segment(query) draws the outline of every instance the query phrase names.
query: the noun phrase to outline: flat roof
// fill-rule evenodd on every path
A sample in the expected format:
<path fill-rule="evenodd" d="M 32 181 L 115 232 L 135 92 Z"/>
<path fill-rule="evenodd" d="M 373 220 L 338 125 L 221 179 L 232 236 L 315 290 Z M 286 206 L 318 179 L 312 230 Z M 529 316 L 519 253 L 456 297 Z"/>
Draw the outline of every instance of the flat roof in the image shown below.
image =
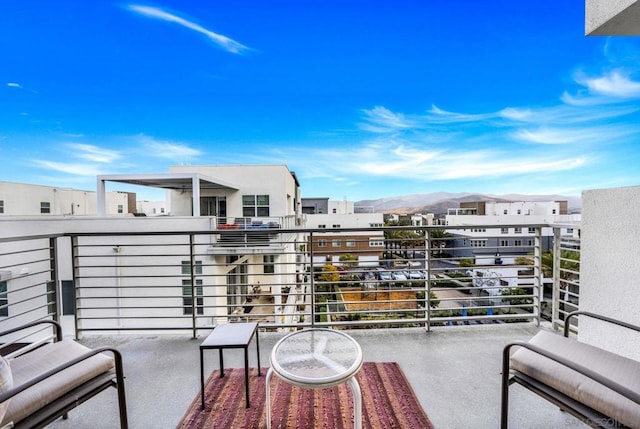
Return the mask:
<path fill-rule="evenodd" d="M 174 190 L 193 190 L 193 180 L 198 179 L 201 190 L 226 189 L 238 190 L 239 187 L 228 182 L 198 173 L 162 173 L 160 174 L 131 174 L 99 175 L 97 177 L 98 181 L 105 181 L 123 183 L 141 186 Z"/>

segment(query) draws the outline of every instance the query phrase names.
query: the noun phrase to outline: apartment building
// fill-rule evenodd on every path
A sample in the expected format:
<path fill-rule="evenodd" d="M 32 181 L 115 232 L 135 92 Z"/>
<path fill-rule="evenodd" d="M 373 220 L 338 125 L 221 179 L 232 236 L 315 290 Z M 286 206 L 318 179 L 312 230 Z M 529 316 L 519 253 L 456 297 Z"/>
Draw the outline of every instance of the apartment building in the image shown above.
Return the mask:
<path fill-rule="evenodd" d="M 445 219 L 446 225 L 463 227 L 462 233 L 458 233 L 447 243 L 456 257 L 473 258 L 480 264 L 512 264 L 516 257 L 531 254 L 538 238 L 542 251 L 547 251 L 553 247 L 553 230 L 549 227 L 539 227 L 543 225 L 566 225 L 561 233 L 572 236 L 579 234 L 580 214 L 569 214 L 567 201 L 548 201 L 488 202 L 481 201 L 461 203 L 459 208 L 449 209 Z"/>
<path fill-rule="evenodd" d="M 97 199 L 95 191 L 78 190 L 70 188 L 57 187 L 0 181 L 0 215 L 13 216 L 36 216 L 40 215 L 53 216 L 95 216 L 97 212 Z M 112 215 L 136 214 L 136 198 L 135 193 L 121 192 L 107 192 L 105 196 L 105 214 Z"/>
<path fill-rule="evenodd" d="M 170 218 L 191 218 L 206 219 L 210 234 L 193 244 L 201 249 L 193 260 L 182 258 L 171 263 L 183 289 L 184 315 L 193 312 L 191 290 L 195 286 L 198 315 L 211 316 L 214 323 L 225 320 L 230 312 L 237 311 L 243 314 L 243 308 L 252 297 L 269 296 L 276 304 L 276 315 L 264 316 L 279 319 L 280 301 L 283 297 L 283 285 L 295 286 L 305 263 L 298 257 L 297 250 L 302 242 L 294 229 L 302 223 L 300 190 L 297 178 L 285 165 L 206 165 L 202 166 L 172 166 L 167 174 L 102 175 L 97 178 L 99 211 L 103 210 L 102 201 L 107 181 L 165 189 Z M 162 282 L 177 281 L 168 276 Z"/>
<path fill-rule="evenodd" d="M 340 265 L 340 256 L 345 255 L 357 255 L 357 266 L 378 266 L 383 256 L 384 244 L 384 233 L 377 228 L 383 227 L 383 215 L 379 213 L 354 213 L 354 206 L 352 202 L 344 201 L 331 201 L 327 198 L 302 198 L 303 211 L 307 207 L 304 217 L 304 227 L 319 230 L 305 239 L 308 244 L 307 260 L 310 265 L 317 267 L 329 262 Z M 334 231 L 338 229 L 344 229 L 344 231 Z M 310 208 L 316 208 L 313 212 Z M 362 227 L 368 229 L 363 231 Z"/>

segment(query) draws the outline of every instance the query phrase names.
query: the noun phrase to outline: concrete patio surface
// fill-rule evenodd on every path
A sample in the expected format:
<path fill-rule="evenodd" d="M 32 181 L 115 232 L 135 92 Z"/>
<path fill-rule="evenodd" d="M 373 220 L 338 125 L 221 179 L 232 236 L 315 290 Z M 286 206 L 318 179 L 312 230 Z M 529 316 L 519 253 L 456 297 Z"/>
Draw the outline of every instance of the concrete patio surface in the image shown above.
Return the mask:
<path fill-rule="evenodd" d="M 427 414 L 437 429 L 498 428 L 500 415 L 500 385 L 501 355 L 504 345 L 515 340 L 527 340 L 540 329 L 531 323 L 523 323 L 432 328 L 428 333 L 425 328 L 410 328 L 370 330 L 349 330 L 350 334 L 361 344 L 366 361 L 395 361 L 399 363 Z M 187 335 L 130 335 L 85 337 L 81 342 L 91 347 L 106 345 L 116 346 L 123 354 L 125 364 L 127 401 L 130 427 L 134 429 L 161 428 L 175 428 L 189 405 L 199 393 L 199 345 L 206 335 L 204 331 L 199 339 L 192 339 Z M 583 428 L 587 426 L 520 386 L 511 386 L 510 429 Z M 115 389 L 109 389 L 69 413 L 69 419 L 53 422 L 49 427 L 62 429 L 71 428 L 111 429 L 119 426 Z M 269 354 L 274 344 L 286 333 L 260 332 L 261 365 L 267 367 Z M 225 367 L 243 367 L 243 351 L 239 350 L 225 350 Z M 207 374 L 218 367 L 217 351 L 205 352 L 205 367 Z M 255 346 L 250 346 L 250 365 L 256 366 Z"/>

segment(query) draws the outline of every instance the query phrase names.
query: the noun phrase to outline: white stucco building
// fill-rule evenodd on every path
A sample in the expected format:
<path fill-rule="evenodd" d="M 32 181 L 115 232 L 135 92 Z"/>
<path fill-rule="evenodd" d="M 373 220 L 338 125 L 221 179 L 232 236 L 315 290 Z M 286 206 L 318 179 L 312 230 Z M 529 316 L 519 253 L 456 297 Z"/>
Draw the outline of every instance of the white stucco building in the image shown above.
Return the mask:
<path fill-rule="evenodd" d="M 519 202 L 475 202 L 461 203 L 459 208 L 449 209 L 445 225 L 463 227 L 462 232 L 458 231 L 455 236 L 456 240 L 451 240 L 448 247 L 457 248 L 457 256 L 474 258 L 479 264 L 492 264 L 498 259 L 503 263 L 513 263 L 514 258 L 531 253 L 539 230 L 542 250 L 547 251 L 553 247 L 553 230 L 550 226 L 537 228 L 541 225 L 563 225 L 562 235 L 579 235 L 581 214 L 569 214 L 566 201 L 529 202 L 521 201 Z"/>
<path fill-rule="evenodd" d="M 97 214 L 97 200 L 95 191 L 79 190 L 68 188 L 19 183 L 0 181 L 0 216 L 34 216 L 39 215 L 52 216 L 56 215 L 75 216 L 88 216 Z M 136 208 L 135 199 L 135 194 L 124 192 L 107 192 L 105 196 L 105 214 L 112 215 L 123 215 L 135 213 Z"/>

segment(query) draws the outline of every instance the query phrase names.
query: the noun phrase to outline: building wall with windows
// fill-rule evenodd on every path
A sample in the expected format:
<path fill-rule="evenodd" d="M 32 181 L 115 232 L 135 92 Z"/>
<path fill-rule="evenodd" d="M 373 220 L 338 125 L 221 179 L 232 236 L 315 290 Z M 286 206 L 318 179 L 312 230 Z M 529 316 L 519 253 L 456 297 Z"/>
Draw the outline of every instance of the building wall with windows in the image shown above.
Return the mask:
<path fill-rule="evenodd" d="M 305 227 L 320 230 L 307 240 L 310 250 L 311 262 L 314 266 L 323 265 L 328 259 L 332 262 L 338 263 L 341 255 L 352 254 L 357 255 L 359 265 L 378 266 L 384 250 L 384 233 L 377 228 L 383 227 L 383 215 L 379 213 L 358 213 L 356 214 L 318 214 L 305 216 Z M 338 231 L 349 228 L 367 228 L 371 231 Z M 321 230 L 327 230 L 326 234 Z"/>
<path fill-rule="evenodd" d="M 208 166 L 170 166 L 170 173 L 199 173 L 228 184 L 233 188 L 201 189 L 200 194 L 201 200 L 209 198 L 209 201 L 216 201 L 216 205 L 206 215 L 234 218 L 268 217 L 279 218 L 296 215 L 301 212 L 301 202 L 298 182 L 294 174 L 284 165 L 212 165 Z M 169 206 L 173 215 L 186 216 L 201 214 L 192 214 L 192 192 L 174 191 L 168 191 Z"/>
<path fill-rule="evenodd" d="M 475 258 L 481 262 L 489 263 L 499 254 L 502 259 L 526 255 L 532 252 L 539 225 L 555 224 L 568 225 L 561 230 L 562 235 L 576 235 L 580 228 L 581 214 L 568 214 L 565 200 L 544 202 L 481 203 L 481 205 L 466 205 L 458 209 L 450 209 L 445 219 L 448 226 L 457 226 L 462 228 L 453 235 L 457 238 L 448 242 L 449 247 L 455 248 L 455 256 Z M 542 251 L 549 251 L 553 245 L 553 229 L 549 227 L 540 228 Z M 485 215 L 471 214 L 479 212 Z"/>
<path fill-rule="evenodd" d="M 0 181 L 0 216 L 25 216 L 48 215 L 85 216 L 95 216 L 97 212 L 97 200 L 95 191 L 87 191 L 65 188 Z M 106 194 L 107 213 L 111 215 L 131 213 L 130 207 L 135 211 L 135 207 L 131 207 L 130 202 L 131 194 L 120 192 L 110 192 Z"/>
<path fill-rule="evenodd" d="M 136 202 L 137 211 L 138 215 L 151 216 L 164 216 L 169 215 L 168 207 L 166 201 L 155 201 L 141 200 Z"/>

